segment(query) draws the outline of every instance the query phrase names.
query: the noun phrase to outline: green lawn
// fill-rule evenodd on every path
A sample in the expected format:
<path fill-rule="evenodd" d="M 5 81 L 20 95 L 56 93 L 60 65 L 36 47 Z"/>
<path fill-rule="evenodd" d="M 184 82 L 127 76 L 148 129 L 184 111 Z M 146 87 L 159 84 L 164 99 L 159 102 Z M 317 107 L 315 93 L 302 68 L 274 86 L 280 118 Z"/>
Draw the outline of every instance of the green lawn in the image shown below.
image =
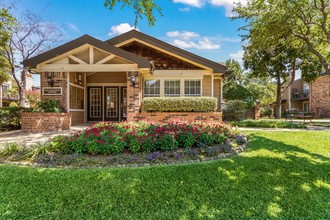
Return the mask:
<path fill-rule="evenodd" d="M 247 152 L 225 160 L 186 165 L 128 169 L 83 169 L 79 170 L 34 168 L 8 165 L 0 165 L 0 219 L 180 219 L 330 219 L 330 131 L 268 132 L 249 132 L 250 141 Z"/>

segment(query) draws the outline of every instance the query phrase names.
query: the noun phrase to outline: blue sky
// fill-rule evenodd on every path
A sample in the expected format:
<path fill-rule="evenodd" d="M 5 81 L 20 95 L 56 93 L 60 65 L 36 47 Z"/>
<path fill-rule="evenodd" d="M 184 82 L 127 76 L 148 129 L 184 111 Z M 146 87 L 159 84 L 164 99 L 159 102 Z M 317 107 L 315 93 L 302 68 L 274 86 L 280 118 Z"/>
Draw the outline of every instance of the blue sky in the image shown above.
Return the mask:
<path fill-rule="evenodd" d="M 237 29 L 245 24 L 238 20 L 232 21 L 228 16 L 232 15 L 233 0 L 158 0 L 157 3 L 161 6 L 163 15 L 162 17 L 156 12 L 157 21 L 153 27 L 149 27 L 146 18 L 139 20 L 138 29 L 147 34 L 199 55 L 217 62 L 223 62 L 229 58 L 240 59 L 243 55 L 241 39 Z M 101 40 L 106 40 L 132 28 L 134 21 L 134 13 L 133 9 L 129 8 L 110 10 L 104 7 L 104 0 L 14 0 L 17 13 L 28 10 L 39 15 L 46 21 L 53 22 L 62 29 L 64 35 L 64 39 L 62 43 L 76 38 L 84 34 L 88 34 Z M 246 0 L 239 0 L 244 4 Z"/>

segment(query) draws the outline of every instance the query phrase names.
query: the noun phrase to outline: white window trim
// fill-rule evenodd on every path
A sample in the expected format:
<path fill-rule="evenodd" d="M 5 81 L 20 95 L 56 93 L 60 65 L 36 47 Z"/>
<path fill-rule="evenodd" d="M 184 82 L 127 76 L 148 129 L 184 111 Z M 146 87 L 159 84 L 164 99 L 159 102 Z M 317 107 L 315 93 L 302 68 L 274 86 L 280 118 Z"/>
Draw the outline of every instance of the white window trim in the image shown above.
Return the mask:
<path fill-rule="evenodd" d="M 68 106 L 69 112 L 72 111 L 85 111 L 85 96 L 86 94 L 85 87 L 81 86 L 71 83 L 69 84 L 68 95 L 69 93 L 68 97 L 69 95 L 68 102 Z M 71 99 L 71 91 L 70 86 L 72 86 L 78 88 L 83 89 L 84 93 L 83 98 L 84 96 L 84 104 L 83 109 L 72 109 L 70 108 L 71 102 L 70 97 Z"/>
<path fill-rule="evenodd" d="M 145 76 L 144 81 L 155 80 L 159 80 L 160 82 L 160 96 L 158 97 L 200 97 L 198 96 L 185 96 L 184 89 L 184 81 L 187 80 L 200 80 L 200 96 L 203 96 L 203 78 L 201 77 L 175 77 L 177 78 L 169 77 L 146 77 Z M 165 96 L 165 80 L 179 80 L 180 82 L 180 95 L 178 96 Z M 145 97 L 144 94 L 144 87 L 143 89 L 143 98 Z M 146 96 L 149 97 L 153 97 L 151 96 Z M 144 86 L 144 82 L 143 85 Z"/>
<path fill-rule="evenodd" d="M 157 97 L 161 97 L 161 80 L 158 79 L 151 79 L 147 80 L 144 80 L 143 85 L 143 97 Z M 148 81 L 157 81 L 158 80 L 159 82 L 159 87 L 160 91 L 159 96 L 158 95 L 156 96 L 145 96 L 145 83 Z"/>
<path fill-rule="evenodd" d="M 183 82 L 183 96 L 186 97 L 201 97 L 202 95 L 202 80 L 200 79 L 184 79 Z M 188 95 L 185 94 L 185 81 L 197 81 L 199 80 L 200 82 L 200 94 L 196 94 Z"/>
<path fill-rule="evenodd" d="M 164 91 L 164 97 L 182 97 L 182 95 L 184 92 L 184 88 L 182 86 L 182 81 L 184 80 L 180 79 L 165 79 L 164 81 L 163 79 Z M 170 96 L 174 94 L 171 94 L 166 96 L 165 93 L 165 81 L 179 81 L 180 88 L 180 92 L 178 96 Z"/>

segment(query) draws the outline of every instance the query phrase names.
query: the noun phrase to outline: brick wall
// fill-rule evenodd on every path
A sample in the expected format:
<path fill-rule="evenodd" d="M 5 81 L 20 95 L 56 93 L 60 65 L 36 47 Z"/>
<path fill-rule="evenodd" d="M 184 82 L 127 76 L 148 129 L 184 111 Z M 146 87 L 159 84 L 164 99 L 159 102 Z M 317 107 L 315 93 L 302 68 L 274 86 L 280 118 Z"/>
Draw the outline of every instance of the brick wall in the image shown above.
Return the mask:
<path fill-rule="evenodd" d="M 222 112 L 156 112 L 150 113 L 146 112 L 142 112 L 140 113 L 136 113 L 131 115 L 131 121 L 139 122 L 140 121 L 149 121 L 159 123 L 164 123 L 169 122 L 173 120 L 177 120 L 184 121 L 188 122 L 197 121 L 208 123 L 218 123 L 222 122 Z"/>
<path fill-rule="evenodd" d="M 129 77 L 130 73 L 127 73 L 127 119 L 128 121 L 132 121 L 134 116 L 140 111 L 140 108 L 142 96 L 142 86 L 141 81 L 142 83 L 142 77 L 140 73 L 138 73 L 138 77 L 136 77 L 136 80 L 135 87 L 132 86 L 131 78 L 130 75 Z"/>
<path fill-rule="evenodd" d="M 316 117 L 330 117 L 330 76 L 328 75 L 326 76 L 319 77 L 312 83 L 311 90 L 311 108 L 313 112 L 314 112 Z"/>
<path fill-rule="evenodd" d="M 44 72 L 43 71 L 40 75 L 41 87 L 41 98 L 42 100 L 46 99 L 59 100 L 61 107 L 64 108 L 65 111 L 68 111 L 69 107 L 68 105 L 67 107 L 67 74 L 69 73 L 61 72 L 54 72 L 53 75 L 54 87 L 61 87 L 62 89 L 62 94 L 61 96 L 47 95 L 43 95 L 42 90 L 43 87 L 51 87 L 51 86 L 47 81 L 46 73 Z"/>
<path fill-rule="evenodd" d="M 43 113 L 27 112 L 23 112 L 21 115 L 21 130 L 24 132 L 44 132 L 57 131 L 66 130 L 70 129 L 71 123 L 71 113 Z"/>

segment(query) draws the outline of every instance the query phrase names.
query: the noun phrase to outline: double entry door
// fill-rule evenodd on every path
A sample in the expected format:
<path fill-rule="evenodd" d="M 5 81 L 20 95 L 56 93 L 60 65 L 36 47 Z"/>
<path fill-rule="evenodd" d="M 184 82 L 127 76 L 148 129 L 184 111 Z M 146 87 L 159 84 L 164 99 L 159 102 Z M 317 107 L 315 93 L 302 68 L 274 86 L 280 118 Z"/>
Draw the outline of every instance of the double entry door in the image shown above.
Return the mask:
<path fill-rule="evenodd" d="M 103 87 L 88 87 L 88 91 L 87 95 L 88 99 L 88 118 L 87 116 L 88 121 L 121 121 L 126 120 L 127 116 L 127 87 L 111 86 L 105 86 Z"/>

